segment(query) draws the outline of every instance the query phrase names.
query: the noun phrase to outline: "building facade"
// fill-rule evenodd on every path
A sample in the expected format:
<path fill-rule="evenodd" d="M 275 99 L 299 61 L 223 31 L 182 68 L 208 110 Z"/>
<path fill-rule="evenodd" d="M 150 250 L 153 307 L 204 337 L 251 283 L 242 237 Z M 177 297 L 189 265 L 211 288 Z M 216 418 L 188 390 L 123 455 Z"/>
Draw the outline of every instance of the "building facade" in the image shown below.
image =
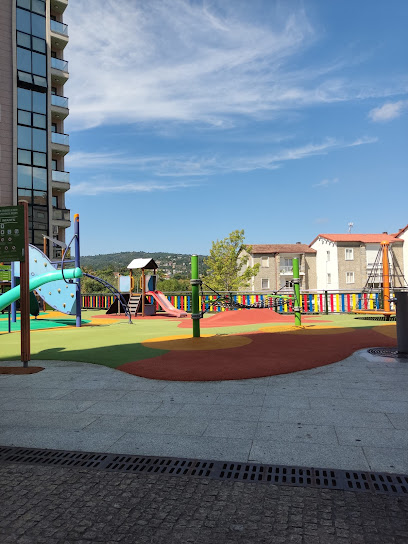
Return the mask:
<path fill-rule="evenodd" d="M 300 286 L 302 290 L 312 290 L 316 289 L 316 251 L 305 244 L 298 243 L 296 244 L 270 244 L 252 245 L 248 266 L 252 266 L 259 263 L 260 267 L 257 275 L 251 280 L 251 290 L 254 292 L 263 292 L 283 290 L 287 289 L 292 290 L 293 268 L 293 258 L 299 258 L 300 280 Z"/>
<path fill-rule="evenodd" d="M 65 171 L 65 158 L 69 150 L 69 138 L 64 129 L 64 121 L 69 114 L 68 101 L 64 92 L 64 86 L 69 77 L 68 64 L 64 57 L 64 50 L 68 42 L 68 27 L 63 22 L 63 15 L 69 0 L 1 0 L 0 5 L 0 206 L 16 205 L 20 199 L 29 202 L 29 218 L 30 242 L 42 249 L 45 235 L 65 242 L 65 229 L 70 226 L 70 212 L 65 205 L 65 194 L 70 188 L 69 173 Z M 48 244 L 47 254 L 51 257 L 57 257 L 60 250 Z"/>
<path fill-rule="evenodd" d="M 385 233 L 379 234 L 319 234 L 309 246 L 316 250 L 316 265 L 317 287 L 319 291 L 327 290 L 332 291 L 342 290 L 361 291 L 366 285 L 374 266 L 382 241 L 388 241 L 394 254 L 396 268 L 404 272 L 403 253 L 404 240 L 396 235 Z M 398 278 L 396 286 L 404 286 Z M 390 262 L 391 267 L 390 274 L 395 273 Z M 382 278 L 377 278 L 379 284 Z"/>

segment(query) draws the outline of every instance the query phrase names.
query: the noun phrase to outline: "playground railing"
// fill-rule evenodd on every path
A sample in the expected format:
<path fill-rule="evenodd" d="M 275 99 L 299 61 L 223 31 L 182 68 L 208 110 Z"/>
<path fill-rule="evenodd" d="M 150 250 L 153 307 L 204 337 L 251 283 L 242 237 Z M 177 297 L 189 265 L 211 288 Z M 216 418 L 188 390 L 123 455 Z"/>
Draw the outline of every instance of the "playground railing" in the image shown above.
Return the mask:
<path fill-rule="evenodd" d="M 348 313 L 354 310 L 379 310 L 382 306 L 382 297 L 380 292 L 367 293 L 348 291 L 301 291 L 302 309 L 303 313 Z M 107 309 L 113 303 L 115 296 L 108 294 L 82 294 L 82 309 Z M 252 306 L 258 305 L 267 307 L 267 293 L 241 292 L 230 293 L 237 304 Z M 186 311 L 191 313 L 191 292 L 167 292 L 164 293 L 175 308 Z M 229 311 L 228 309 L 215 305 L 217 297 L 213 292 L 204 292 L 200 299 L 200 306 L 211 312 Z M 280 300 L 277 305 L 277 311 L 283 313 L 290 313 L 294 311 L 292 302 Z M 222 295 L 231 295 L 226 292 L 221 292 Z M 151 303 L 156 303 L 152 298 Z"/>

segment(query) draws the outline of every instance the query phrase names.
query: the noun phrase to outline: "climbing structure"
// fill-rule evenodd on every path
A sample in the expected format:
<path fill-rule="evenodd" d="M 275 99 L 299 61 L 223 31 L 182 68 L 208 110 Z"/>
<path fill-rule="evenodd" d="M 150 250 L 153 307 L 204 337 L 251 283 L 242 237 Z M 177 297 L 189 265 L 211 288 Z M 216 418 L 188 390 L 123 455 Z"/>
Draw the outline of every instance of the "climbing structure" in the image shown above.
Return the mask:
<path fill-rule="evenodd" d="M 360 314 L 377 315 L 381 315 L 388 319 L 396 314 L 392 299 L 392 294 L 395 289 L 401 289 L 408 288 L 408 284 L 403 274 L 400 266 L 390 245 L 389 241 L 382 241 L 373 266 L 370 272 L 365 287 L 363 289 L 359 305 L 362 307 L 353 310 L 353 313 Z M 380 309 L 369 309 L 369 303 L 374 293 L 380 293 Z"/>

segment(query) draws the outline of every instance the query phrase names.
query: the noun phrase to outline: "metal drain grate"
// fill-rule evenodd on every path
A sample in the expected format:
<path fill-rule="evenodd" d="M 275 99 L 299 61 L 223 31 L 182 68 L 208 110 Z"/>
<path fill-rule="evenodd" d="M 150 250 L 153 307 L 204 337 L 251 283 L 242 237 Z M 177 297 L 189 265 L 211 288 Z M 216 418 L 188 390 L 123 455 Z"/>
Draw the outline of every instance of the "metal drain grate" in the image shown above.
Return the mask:
<path fill-rule="evenodd" d="M 40 465 L 50 465 L 63 467 L 95 469 L 116 472 L 198 477 L 218 480 L 290 486 L 377 493 L 408 496 L 408 475 L 298 467 L 204 460 L 111 454 L 11 447 L 0 447 L 0 463 L 7 462 Z"/>
<path fill-rule="evenodd" d="M 405 359 L 408 357 L 407 356 L 399 354 L 397 348 L 384 348 L 378 347 L 380 348 L 371 348 L 366 351 L 372 355 L 392 358 Z"/>

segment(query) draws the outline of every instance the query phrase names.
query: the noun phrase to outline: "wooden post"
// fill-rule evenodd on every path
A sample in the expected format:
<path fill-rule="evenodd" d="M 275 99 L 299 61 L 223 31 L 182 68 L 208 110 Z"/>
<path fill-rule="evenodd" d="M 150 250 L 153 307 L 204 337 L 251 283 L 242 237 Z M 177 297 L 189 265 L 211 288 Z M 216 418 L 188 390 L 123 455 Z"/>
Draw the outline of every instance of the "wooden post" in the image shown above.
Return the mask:
<path fill-rule="evenodd" d="M 145 271 L 146 270 L 142 269 L 142 317 L 145 317 Z"/>
<path fill-rule="evenodd" d="M 30 359 L 30 305 L 29 301 L 30 297 L 29 284 L 29 246 L 28 239 L 29 235 L 28 222 L 28 202 L 24 201 L 19 202 L 24 208 L 24 261 L 20 263 L 20 313 L 21 335 L 21 360 L 26 368 Z"/>

